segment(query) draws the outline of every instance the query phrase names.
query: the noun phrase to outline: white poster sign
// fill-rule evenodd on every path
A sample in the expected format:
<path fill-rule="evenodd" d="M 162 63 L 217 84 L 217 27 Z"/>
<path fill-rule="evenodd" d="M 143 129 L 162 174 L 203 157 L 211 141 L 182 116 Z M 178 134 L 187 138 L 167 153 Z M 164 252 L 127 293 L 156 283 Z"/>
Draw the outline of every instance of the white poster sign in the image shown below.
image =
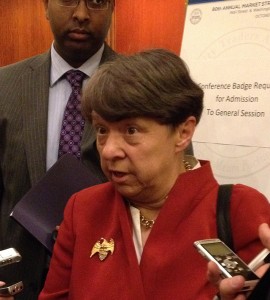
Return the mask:
<path fill-rule="evenodd" d="M 270 199 L 270 134 L 270 1 L 225 1 L 188 5 L 182 46 L 181 56 L 187 63 L 194 79 L 203 89 L 205 93 L 204 112 L 193 141 L 195 153 L 198 158 L 211 160 L 215 175 L 220 183 L 243 183 L 257 188 Z"/>

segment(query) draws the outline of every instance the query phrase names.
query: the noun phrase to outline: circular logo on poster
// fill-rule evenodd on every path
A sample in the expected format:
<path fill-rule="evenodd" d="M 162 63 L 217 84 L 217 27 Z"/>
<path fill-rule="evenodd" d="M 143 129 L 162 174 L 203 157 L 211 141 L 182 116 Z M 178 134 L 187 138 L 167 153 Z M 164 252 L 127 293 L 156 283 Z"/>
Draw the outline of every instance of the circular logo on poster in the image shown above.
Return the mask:
<path fill-rule="evenodd" d="M 223 178 L 228 179 L 233 179 L 244 178 L 250 176 L 259 172 L 266 168 L 268 168 L 270 164 L 270 149 L 266 148 L 252 147 L 248 147 L 229 145 L 224 145 L 204 144 L 199 148 L 195 150 L 196 156 L 201 157 L 205 156 L 209 158 L 215 170 L 215 174 Z"/>
<path fill-rule="evenodd" d="M 269 56 L 270 46 L 270 31 L 264 28 L 248 27 L 230 31 L 223 35 L 212 43 L 200 54 L 198 58 L 202 59 L 206 59 L 225 58 L 235 57 L 235 53 L 241 51 L 243 59 L 254 56 L 259 57 L 259 55 L 264 56 L 264 55 Z"/>
<path fill-rule="evenodd" d="M 194 9 L 191 13 L 190 18 L 190 22 L 195 25 L 196 24 L 197 24 L 201 21 L 202 17 L 202 11 L 199 9 Z"/>

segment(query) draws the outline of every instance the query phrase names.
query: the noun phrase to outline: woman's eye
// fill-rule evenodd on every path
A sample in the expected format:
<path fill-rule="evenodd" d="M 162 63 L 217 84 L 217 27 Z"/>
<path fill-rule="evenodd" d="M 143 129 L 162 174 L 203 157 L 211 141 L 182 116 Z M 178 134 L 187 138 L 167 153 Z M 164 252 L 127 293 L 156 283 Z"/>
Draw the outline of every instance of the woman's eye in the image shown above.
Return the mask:
<path fill-rule="evenodd" d="M 102 135 L 106 134 L 107 131 L 106 130 L 104 127 L 96 127 L 96 133 Z"/>

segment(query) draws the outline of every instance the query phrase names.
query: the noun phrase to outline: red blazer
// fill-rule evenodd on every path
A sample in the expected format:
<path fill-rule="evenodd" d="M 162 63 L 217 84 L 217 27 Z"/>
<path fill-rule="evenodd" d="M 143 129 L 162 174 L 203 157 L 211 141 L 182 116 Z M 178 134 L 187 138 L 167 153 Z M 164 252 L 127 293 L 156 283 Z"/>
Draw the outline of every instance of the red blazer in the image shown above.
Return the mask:
<path fill-rule="evenodd" d="M 207 263 L 197 252 L 193 246 L 195 240 L 217 237 L 216 226 L 216 202 L 218 185 L 212 174 L 210 164 L 202 162 L 203 167 L 180 175 L 157 219 L 144 248 L 139 266 L 132 239 L 132 223 L 128 205 L 114 189 L 111 183 L 106 183 L 86 189 L 72 196 L 65 209 L 64 220 L 60 227 L 47 279 L 43 290 L 39 296 L 39 300 L 50 300 L 70 299 L 74 300 L 105 299 L 131 299 L 137 300 L 162 299 L 209 300 L 217 291 L 206 281 L 206 269 Z M 264 222 L 270 224 L 270 206 L 265 197 L 257 191 L 244 185 L 235 185 L 232 194 L 231 216 L 235 248 L 240 256 L 248 263 L 262 248 L 257 236 L 258 225 Z M 100 261 L 97 253 L 90 258 L 91 251 L 95 243 L 102 238 L 114 240 L 114 253 L 109 253 L 105 261 Z"/>

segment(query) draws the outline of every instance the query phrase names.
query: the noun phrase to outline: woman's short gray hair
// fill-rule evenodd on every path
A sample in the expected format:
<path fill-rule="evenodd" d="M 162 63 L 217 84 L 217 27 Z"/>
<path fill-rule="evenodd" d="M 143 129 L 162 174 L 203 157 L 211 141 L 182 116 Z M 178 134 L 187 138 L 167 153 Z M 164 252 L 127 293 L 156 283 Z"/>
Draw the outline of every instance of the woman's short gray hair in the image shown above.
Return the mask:
<path fill-rule="evenodd" d="M 128 118 L 143 117 L 154 119 L 161 124 L 166 124 L 175 126 L 182 123 L 190 116 L 194 116 L 198 123 L 202 114 L 203 104 L 203 91 L 192 79 L 185 63 L 180 57 L 169 51 L 164 49 L 154 49 L 127 56 L 121 56 L 115 60 L 101 65 L 89 81 L 84 91 L 83 104 L 83 109 L 87 118 L 91 121 L 91 112 L 95 110 L 103 119 L 113 122 Z"/>

